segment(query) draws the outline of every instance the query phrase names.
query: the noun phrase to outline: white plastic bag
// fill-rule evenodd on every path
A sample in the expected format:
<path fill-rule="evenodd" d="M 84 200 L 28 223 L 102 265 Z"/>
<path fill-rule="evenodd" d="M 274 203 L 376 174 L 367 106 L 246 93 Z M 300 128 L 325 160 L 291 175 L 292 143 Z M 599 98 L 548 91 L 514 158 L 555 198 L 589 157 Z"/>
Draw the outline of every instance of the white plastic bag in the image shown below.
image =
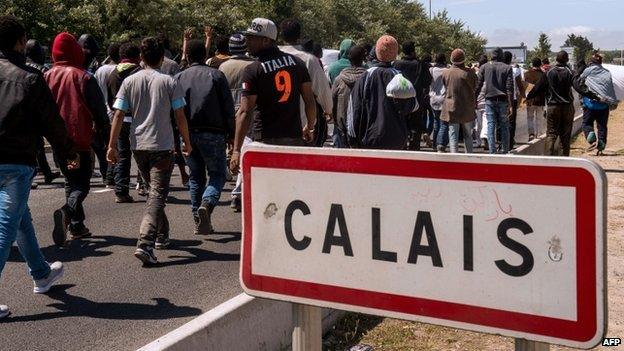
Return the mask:
<path fill-rule="evenodd" d="M 397 73 L 393 78 L 388 84 L 386 88 L 386 96 L 396 99 L 408 99 L 416 97 L 416 93 L 414 88 L 411 82 L 400 73 Z"/>

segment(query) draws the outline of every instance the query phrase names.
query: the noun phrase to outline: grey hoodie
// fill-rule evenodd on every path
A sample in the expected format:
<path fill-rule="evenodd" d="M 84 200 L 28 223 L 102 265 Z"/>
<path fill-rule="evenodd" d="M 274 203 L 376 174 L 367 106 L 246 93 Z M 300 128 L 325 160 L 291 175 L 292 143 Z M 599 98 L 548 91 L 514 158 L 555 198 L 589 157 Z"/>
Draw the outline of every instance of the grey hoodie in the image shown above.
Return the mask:
<path fill-rule="evenodd" d="M 512 67 L 502 62 L 503 56 L 502 49 L 498 48 L 493 52 L 492 61 L 489 62 L 480 67 L 478 77 L 477 87 L 475 92 L 475 96 L 478 97 L 484 84 L 486 85 L 485 94 L 485 99 L 487 99 L 510 97 L 513 99 L 514 91 L 514 77 Z"/>
<path fill-rule="evenodd" d="M 444 85 L 443 78 L 444 72 L 448 69 L 446 65 L 442 64 L 437 64 L 429 69 L 432 77 L 432 81 L 429 94 L 430 98 L 430 104 L 431 108 L 437 111 L 441 111 L 445 99 L 446 93 L 446 89 Z"/>
<path fill-rule="evenodd" d="M 346 134 L 346 117 L 352 88 L 359 77 L 366 73 L 366 69 L 362 67 L 355 67 L 351 66 L 342 70 L 335 80 L 332 87 L 333 109 L 334 109 L 333 113 L 335 126 L 340 130 Z"/>

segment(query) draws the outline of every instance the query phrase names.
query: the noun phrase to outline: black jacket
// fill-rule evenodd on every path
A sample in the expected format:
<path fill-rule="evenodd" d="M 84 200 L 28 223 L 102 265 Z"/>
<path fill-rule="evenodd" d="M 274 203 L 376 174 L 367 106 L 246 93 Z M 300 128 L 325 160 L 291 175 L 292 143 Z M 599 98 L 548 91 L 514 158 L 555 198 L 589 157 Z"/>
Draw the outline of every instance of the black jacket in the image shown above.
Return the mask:
<path fill-rule="evenodd" d="M 405 148 L 407 141 L 407 116 L 414 111 L 416 106 L 416 98 L 402 100 L 386 97 L 386 87 L 396 74 L 396 70 L 388 63 L 380 63 L 375 67 L 369 69 L 367 73 L 358 79 L 352 91 L 350 107 L 347 117 L 347 124 L 350 146 L 355 147 L 374 149 L 401 150 Z"/>
<path fill-rule="evenodd" d="M 486 100 L 491 99 L 498 99 L 507 97 L 510 101 L 513 100 L 514 90 L 514 80 L 512 67 L 502 62 L 504 54 L 501 48 L 498 48 L 492 52 L 492 60 L 486 64 L 482 65 L 479 70 L 477 85 L 475 93 L 475 97 L 478 99 L 484 84 L 486 85 L 485 94 Z"/>
<path fill-rule="evenodd" d="M 558 105 L 571 104 L 575 101 L 572 92 L 574 76 L 571 70 L 568 66 L 561 64 L 557 64 L 557 65 L 548 70 L 544 76 L 538 81 L 527 97 L 527 99 L 531 99 L 541 92 L 546 92 L 546 105 Z"/>
<path fill-rule="evenodd" d="M 0 52 L 0 164 L 23 164 L 31 166 L 36 166 L 37 142 L 40 136 L 44 136 L 49 142 L 60 157 L 66 159 L 75 159 L 76 153 L 70 140 L 63 120 L 60 115 L 54 98 L 40 72 L 25 65 L 26 60 L 23 55 L 13 52 Z"/>
<path fill-rule="evenodd" d="M 107 104 L 110 110 L 114 111 L 113 105 L 115 104 L 116 96 L 123 82 L 126 78 L 139 71 L 143 69 L 139 64 L 123 63 L 117 65 L 113 70 L 108 77 L 106 85 L 107 85 L 107 93 L 108 99 Z M 129 111 L 125 116 L 131 117 L 131 113 Z"/>
<path fill-rule="evenodd" d="M 402 60 L 398 60 L 393 63 L 393 66 L 403 74 L 413 85 L 416 91 L 416 95 L 419 105 L 424 108 L 425 106 L 425 96 L 428 95 L 430 87 L 432 81 L 432 77 L 429 68 L 431 67 L 414 57 L 403 57 Z"/>
<path fill-rule="evenodd" d="M 185 109 L 185 113 L 189 122 L 189 129 L 190 133 L 207 132 L 222 134 L 233 138 L 235 130 L 235 118 L 234 103 L 228 82 L 224 74 L 220 71 L 203 64 L 199 64 L 195 63 L 182 72 L 176 75 L 177 82 L 181 87 L 185 94 L 186 104 Z"/>

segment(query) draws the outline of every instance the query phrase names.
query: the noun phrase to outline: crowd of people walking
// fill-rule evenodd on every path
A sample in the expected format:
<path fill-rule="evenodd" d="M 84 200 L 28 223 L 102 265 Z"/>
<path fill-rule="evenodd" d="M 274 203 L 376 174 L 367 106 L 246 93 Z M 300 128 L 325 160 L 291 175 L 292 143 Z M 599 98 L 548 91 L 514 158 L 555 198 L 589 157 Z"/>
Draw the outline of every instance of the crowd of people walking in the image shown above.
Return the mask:
<path fill-rule="evenodd" d="M 116 203 L 131 203 L 131 161 L 138 167 L 137 184 L 138 196 L 148 196 L 134 254 L 144 265 L 157 263 L 156 250 L 170 247 L 170 223 L 165 210 L 173 169 L 177 166 L 191 199 L 190 218 L 195 222 L 195 235 L 213 233 L 212 215 L 229 176 L 237 177 L 230 207 L 240 212 L 242 181 L 239 165 L 242 148 L 253 140 L 272 145 L 321 147 L 328 144 L 328 124 L 333 124 L 332 146 L 338 148 L 451 151 L 471 153 L 481 147 L 491 154 L 506 154 L 516 145 L 516 113 L 526 99 L 529 140 L 546 131 L 546 155 L 557 155 L 555 141 L 560 140 L 563 155 L 569 155 L 574 104 L 573 88 L 580 94 L 584 108 L 583 131 L 590 145 L 601 152 L 605 147 L 609 112 L 617 103 L 610 74 L 602 65 L 602 56 L 594 53 L 588 65 L 580 61 L 575 72 L 569 66 L 567 52 L 559 52 L 552 68 L 546 58 L 535 58 L 526 72 L 513 63 L 513 55 L 498 48 L 472 65 L 461 48 L 418 58 L 414 41 L 399 44 L 393 36 L 383 34 L 373 46 L 347 39 L 341 42 L 338 60 L 325 67 L 320 47 L 302 39 L 301 22 L 290 19 L 278 26 L 269 19 L 255 18 L 247 29 L 229 36 L 214 36 L 212 28 L 205 27 L 202 39 L 194 39 L 192 30 L 184 31 L 181 60 L 174 62 L 168 40 L 163 35 L 109 45 L 105 62 L 98 62 L 99 45 L 92 35 L 58 34 L 51 44 L 51 68 L 46 63 L 43 44 L 26 38 L 27 29 L 13 16 L 0 17 L 0 219 L 0 273 L 15 240 L 28 266 L 37 293 L 45 293 L 64 273 L 62 262 L 47 263 L 39 248 L 27 204 L 36 169 L 43 173 L 46 184 L 62 175 L 51 170 L 46 157 L 43 138 L 50 143 L 56 164 L 65 178 L 66 205 L 53 212 L 53 242 L 61 248 L 71 239 L 81 239 L 92 235 L 85 223 L 87 216 L 83 204 L 89 193 L 96 158 L 103 183 L 114 189 Z M 0 318 L 9 314 L 8 307 L 0 305 Z M 278 31 L 284 44 L 278 47 Z"/>

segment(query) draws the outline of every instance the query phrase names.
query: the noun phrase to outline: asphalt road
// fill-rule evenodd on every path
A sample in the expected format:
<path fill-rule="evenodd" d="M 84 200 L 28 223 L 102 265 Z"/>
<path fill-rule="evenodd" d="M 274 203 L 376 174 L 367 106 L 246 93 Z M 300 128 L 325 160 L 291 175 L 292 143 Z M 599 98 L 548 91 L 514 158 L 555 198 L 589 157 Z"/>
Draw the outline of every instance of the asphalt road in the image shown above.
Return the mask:
<path fill-rule="evenodd" d="M 86 201 L 87 225 L 95 235 L 91 238 L 72 242 L 68 249 L 58 249 L 52 243 L 52 211 L 64 204 L 63 181 L 59 179 L 52 185 L 42 185 L 31 193 L 29 202 L 41 247 L 49 262 L 60 260 L 66 264 L 66 277 L 46 295 L 33 295 L 32 284 L 18 250 L 14 248 L 0 280 L 0 303 L 9 305 L 13 314 L 0 324 L 0 349 L 4 351 L 19 350 L 133 350 L 165 334 L 241 292 L 238 280 L 238 271 L 241 234 L 240 215 L 231 211 L 228 200 L 233 184 L 228 183 L 222 197 L 222 204 L 215 210 L 214 224 L 218 234 L 207 236 L 194 236 L 188 190 L 181 188 L 181 181 L 176 170 L 172 181 L 173 187 L 166 210 L 171 221 L 173 245 L 170 250 L 156 252 L 160 263 L 155 268 L 143 268 L 133 254 L 145 200 L 130 191 L 139 202 L 132 204 L 115 204 L 113 192 L 106 190 L 95 177 L 92 181 L 93 189 Z M 525 109 L 519 111 L 516 141 L 520 144 L 528 141 Z"/>
<path fill-rule="evenodd" d="M 66 266 L 66 276 L 46 295 L 32 294 L 32 281 L 15 246 L 0 280 L 0 303 L 10 305 L 12 316 L 0 323 L 0 350 L 133 350 L 169 332 L 241 292 L 238 280 L 238 272 L 240 245 L 240 215 L 231 211 L 228 201 L 233 184 L 228 184 L 222 198 L 222 206 L 215 208 L 214 227 L 220 233 L 209 236 L 197 236 L 193 234 L 193 224 L 188 191 L 182 188 L 177 171 L 172 181 L 174 186 L 166 209 L 171 223 L 172 249 L 156 252 L 160 263 L 155 268 L 144 268 L 133 255 L 145 199 L 137 196 L 134 190 L 130 193 L 141 202 L 130 204 L 115 204 L 113 192 L 107 191 L 96 178 L 92 179 L 93 188 L 85 203 L 87 218 L 86 224 L 94 234 L 92 238 L 71 242 L 69 249 L 57 249 L 52 242 L 52 211 L 64 204 L 63 181 L 59 179 L 52 185 L 43 185 L 32 191 L 29 203 L 40 244 L 48 261 L 61 260 Z"/>

